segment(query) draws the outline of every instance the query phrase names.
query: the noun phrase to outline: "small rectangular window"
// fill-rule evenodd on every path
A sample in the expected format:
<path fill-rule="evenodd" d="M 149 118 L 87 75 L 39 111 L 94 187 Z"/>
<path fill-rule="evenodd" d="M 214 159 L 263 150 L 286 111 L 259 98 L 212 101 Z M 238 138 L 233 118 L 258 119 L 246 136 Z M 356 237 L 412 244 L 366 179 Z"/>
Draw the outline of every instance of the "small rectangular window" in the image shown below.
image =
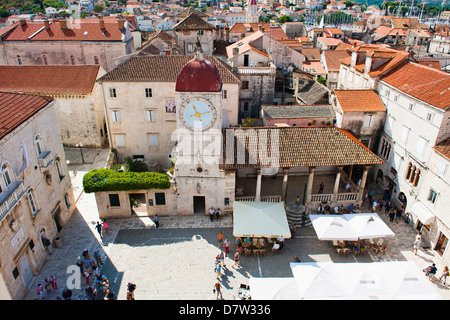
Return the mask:
<path fill-rule="evenodd" d="M 152 89 L 150 88 L 145 88 L 145 96 L 148 97 L 152 97 Z"/>
<path fill-rule="evenodd" d="M 147 110 L 147 121 L 150 122 L 155 122 L 156 120 L 156 111 L 154 110 Z"/>
<path fill-rule="evenodd" d="M 115 88 L 110 88 L 109 91 L 110 92 L 110 96 L 111 98 L 115 98 L 117 97 L 116 90 Z"/>
<path fill-rule="evenodd" d="M 437 196 L 437 192 L 436 192 L 432 189 L 431 188 L 428 196 L 428 201 L 429 201 L 434 204 L 435 204 Z"/>
<path fill-rule="evenodd" d="M 120 111 L 116 110 L 113 110 L 112 113 L 112 121 L 115 122 L 120 122 L 122 121 L 121 116 L 121 115 Z"/>
<path fill-rule="evenodd" d="M 155 205 L 166 205 L 165 194 L 166 193 L 155 193 Z"/>
<path fill-rule="evenodd" d="M 158 146 L 159 144 L 159 139 L 157 134 L 149 134 L 148 136 L 149 146 Z"/>
<path fill-rule="evenodd" d="M 426 119 L 427 121 L 431 121 L 433 116 L 433 114 L 429 112 L 428 111 Z"/>
<path fill-rule="evenodd" d="M 249 81 L 242 81 L 242 90 L 248 90 L 249 88 Z"/>
<path fill-rule="evenodd" d="M 119 195 L 117 194 L 109 194 L 109 199 L 110 207 L 120 207 L 120 202 Z"/>
<path fill-rule="evenodd" d="M 125 135 L 119 134 L 117 135 L 115 135 L 116 146 L 119 147 L 124 147 L 126 146 Z"/>

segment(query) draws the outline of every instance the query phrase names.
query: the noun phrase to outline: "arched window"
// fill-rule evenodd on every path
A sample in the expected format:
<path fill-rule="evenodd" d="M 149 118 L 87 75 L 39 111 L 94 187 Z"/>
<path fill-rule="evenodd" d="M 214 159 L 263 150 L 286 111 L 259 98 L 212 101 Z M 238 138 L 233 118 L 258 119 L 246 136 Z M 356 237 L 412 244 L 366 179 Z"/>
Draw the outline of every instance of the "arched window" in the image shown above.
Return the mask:
<path fill-rule="evenodd" d="M 412 164 L 413 163 L 409 162 L 407 172 L 405 178 L 407 180 L 409 180 L 412 172 Z"/>
<path fill-rule="evenodd" d="M 418 168 L 416 171 L 415 177 L 413 182 L 413 186 L 416 187 L 417 187 L 417 186 L 419 182 L 421 172 Z"/>
<path fill-rule="evenodd" d="M 415 177 L 416 171 L 416 166 L 413 166 L 412 168 L 410 177 L 409 182 L 412 183 L 413 183 Z"/>
<path fill-rule="evenodd" d="M 43 144 L 41 138 L 39 134 L 37 134 L 34 139 L 34 142 L 36 149 L 38 157 L 39 157 L 43 154 L 44 150 Z"/>
<path fill-rule="evenodd" d="M 17 55 L 17 61 L 18 65 L 22 65 L 22 60 L 20 55 Z"/>
<path fill-rule="evenodd" d="M 99 58 L 96 56 L 94 56 L 94 64 L 98 65 L 99 63 Z"/>
<path fill-rule="evenodd" d="M 34 217 L 38 212 L 38 208 L 35 195 L 33 189 L 29 188 L 27 192 L 27 197 L 29 205 L 33 215 Z"/>
<path fill-rule="evenodd" d="M 3 163 L 1 167 L 1 172 L 4 184 L 5 184 L 6 188 L 8 188 L 10 184 L 11 185 L 13 178 L 10 166 L 6 163 Z"/>
<path fill-rule="evenodd" d="M 43 54 L 45 55 L 42 56 L 43 62 L 44 65 L 48 65 L 48 62 L 47 55 Z"/>
<path fill-rule="evenodd" d="M 70 61 L 71 65 L 75 65 L 75 58 L 72 54 L 70 57 Z"/>
<path fill-rule="evenodd" d="M 57 156 L 55 159 L 55 165 L 57 173 L 57 175 L 60 182 L 64 177 L 63 173 L 62 175 L 61 163 L 60 158 Z"/>

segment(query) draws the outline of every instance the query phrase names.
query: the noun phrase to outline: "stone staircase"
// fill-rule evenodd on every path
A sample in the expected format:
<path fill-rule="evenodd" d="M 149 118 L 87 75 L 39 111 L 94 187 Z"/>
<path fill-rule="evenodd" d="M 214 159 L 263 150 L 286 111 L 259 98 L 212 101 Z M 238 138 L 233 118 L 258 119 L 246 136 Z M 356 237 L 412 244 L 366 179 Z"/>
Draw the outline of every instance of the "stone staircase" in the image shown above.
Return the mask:
<path fill-rule="evenodd" d="M 308 227 L 312 225 L 312 223 L 307 212 L 307 211 L 303 205 L 289 204 L 290 205 L 285 205 L 285 209 L 289 225 L 293 225 L 297 228 L 299 228 Z"/>

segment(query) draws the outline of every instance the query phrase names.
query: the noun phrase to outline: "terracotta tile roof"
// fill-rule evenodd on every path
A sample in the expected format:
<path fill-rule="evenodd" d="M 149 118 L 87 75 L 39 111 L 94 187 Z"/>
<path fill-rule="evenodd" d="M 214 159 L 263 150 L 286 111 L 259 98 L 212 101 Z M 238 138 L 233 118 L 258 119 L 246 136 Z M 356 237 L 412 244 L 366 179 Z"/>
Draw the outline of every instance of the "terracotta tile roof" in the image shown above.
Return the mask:
<path fill-rule="evenodd" d="M 450 106 L 450 74 L 437 69 L 411 62 L 409 62 L 399 66 L 380 79 L 382 81 L 390 85 L 407 94 L 438 108 L 448 110 Z"/>
<path fill-rule="evenodd" d="M 380 164 L 384 162 L 348 132 L 333 126 L 309 126 L 307 127 L 275 127 L 253 128 L 230 128 L 225 130 L 224 148 L 225 152 L 224 161 L 221 166 L 225 169 L 276 167 L 306 167 L 329 166 L 364 165 Z M 274 157 L 269 157 L 273 151 Z M 263 145 L 265 149 L 259 150 Z"/>
<path fill-rule="evenodd" d="M 327 71 L 339 71 L 340 69 L 340 61 L 338 60 L 344 59 L 350 56 L 350 53 L 346 50 L 325 50 L 323 53 L 325 58 L 325 62 Z"/>
<path fill-rule="evenodd" d="M 215 30 L 214 26 L 206 22 L 200 17 L 195 13 L 191 13 L 185 18 L 181 21 L 175 25 L 173 26 L 173 30 L 177 31 L 180 30 Z"/>
<path fill-rule="evenodd" d="M 269 36 L 275 40 L 284 39 L 289 39 L 289 38 L 286 34 L 281 27 L 273 27 L 268 23 L 234 23 L 230 28 L 229 32 L 232 34 L 233 33 L 237 33 L 241 34 L 246 33 L 251 33 L 256 32 L 258 31 L 260 26 L 264 28 L 264 32 L 265 34 L 269 34 Z M 246 25 L 251 28 L 248 32 L 246 26 Z"/>
<path fill-rule="evenodd" d="M 376 91 L 372 90 L 346 90 L 336 89 L 333 91 L 340 106 L 343 112 L 385 112 L 386 108 Z"/>
<path fill-rule="evenodd" d="M 0 139 L 4 137 L 32 116 L 52 102 L 53 98 L 49 97 L 33 95 L 5 92 L 0 92 Z"/>
<path fill-rule="evenodd" d="M 447 139 L 435 145 L 433 148 L 444 156 L 450 159 L 450 138 Z"/>
<path fill-rule="evenodd" d="M 349 50 L 353 51 L 357 51 L 360 56 L 357 63 L 354 67 L 358 72 L 364 72 L 365 64 L 365 55 L 370 55 L 376 58 L 382 59 L 386 59 L 386 62 L 385 62 L 373 69 L 368 73 L 371 77 L 376 77 L 380 76 L 385 73 L 394 68 L 408 59 L 409 53 L 405 51 L 401 50 L 396 50 L 379 45 L 362 45 L 360 46 L 356 46 Z M 350 57 L 340 60 L 342 64 L 350 66 L 351 60 L 351 55 Z"/>
<path fill-rule="evenodd" d="M 194 58 L 193 56 L 175 55 L 166 55 L 162 56 L 136 56 L 129 59 L 106 74 L 97 81 L 99 82 L 176 82 L 178 75 L 186 63 Z M 240 83 L 240 78 L 233 73 L 230 66 L 212 56 L 206 56 L 205 58 L 213 63 L 218 69 L 223 82 L 224 83 Z"/>
<path fill-rule="evenodd" d="M 29 93 L 35 93 L 48 95 L 59 94 L 88 94 L 92 92 L 96 80 L 99 72 L 100 66 L 96 65 L 70 66 L 60 65 L 62 66 L 0 66 L 0 91 L 5 91 Z"/>
<path fill-rule="evenodd" d="M 105 30 L 100 29 L 100 24 L 98 19 L 79 19 L 67 21 L 68 29 L 61 29 L 61 21 L 50 21 L 49 30 L 45 29 L 44 21 L 28 22 L 24 25 L 20 25 L 20 21 L 16 23 L 14 28 L 1 39 L 4 41 L 22 41 L 26 40 L 37 41 L 113 41 L 122 41 L 123 33 L 125 29 L 119 29 L 117 19 L 113 23 L 111 19 L 104 20 Z"/>
<path fill-rule="evenodd" d="M 322 37 L 317 37 L 317 40 L 328 46 L 336 46 L 343 42 L 341 39 L 332 38 Z"/>

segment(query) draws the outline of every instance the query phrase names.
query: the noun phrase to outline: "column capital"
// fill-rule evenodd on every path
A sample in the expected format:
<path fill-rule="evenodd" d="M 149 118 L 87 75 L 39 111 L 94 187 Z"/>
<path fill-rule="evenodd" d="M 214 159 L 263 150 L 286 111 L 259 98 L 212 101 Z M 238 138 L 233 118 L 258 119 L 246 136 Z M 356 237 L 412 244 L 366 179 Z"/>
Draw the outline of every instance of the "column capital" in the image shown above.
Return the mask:
<path fill-rule="evenodd" d="M 316 169 L 316 167 L 307 167 L 309 168 L 309 172 L 314 172 Z"/>

